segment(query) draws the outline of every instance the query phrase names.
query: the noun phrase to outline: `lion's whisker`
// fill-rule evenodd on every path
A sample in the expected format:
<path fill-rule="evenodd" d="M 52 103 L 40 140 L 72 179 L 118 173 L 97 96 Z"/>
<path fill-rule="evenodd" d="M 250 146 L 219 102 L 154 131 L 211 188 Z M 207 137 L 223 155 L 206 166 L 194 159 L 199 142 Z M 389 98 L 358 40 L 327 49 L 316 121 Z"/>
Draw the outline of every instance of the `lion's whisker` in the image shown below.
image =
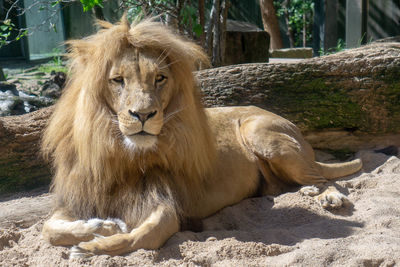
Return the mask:
<path fill-rule="evenodd" d="M 178 113 L 184 110 L 187 107 L 183 107 L 183 108 L 178 109 L 169 113 L 164 116 L 164 123 L 165 123 L 169 121 Z"/>
<path fill-rule="evenodd" d="M 158 65 L 165 60 L 165 59 L 168 55 L 170 53 L 167 53 L 165 57 L 161 60 L 160 59 L 164 54 L 167 50 L 168 49 L 164 49 L 163 51 L 156 60 L 156 64 Z"/>
<path fill-rule="evenodd" d="M 180 61 L 181 60 L 176 60 L 164 66 L 159 68 L 159 70 L 161 70 L 167 68 L 172 65 Z"/>

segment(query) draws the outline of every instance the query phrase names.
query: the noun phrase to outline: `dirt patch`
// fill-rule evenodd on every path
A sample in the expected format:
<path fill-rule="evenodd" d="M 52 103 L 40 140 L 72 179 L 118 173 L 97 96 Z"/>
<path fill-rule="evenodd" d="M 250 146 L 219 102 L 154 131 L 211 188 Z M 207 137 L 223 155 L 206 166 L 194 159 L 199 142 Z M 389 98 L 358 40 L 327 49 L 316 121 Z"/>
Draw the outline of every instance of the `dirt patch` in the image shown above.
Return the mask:
<path fill-rule="evenodd" d="M 51 195 L 46 193 L 33 197 L 25 197 L 0 201 L 0 266 L 286 266 L 391 266 L 400 265 L 400 159 L 395 156 L 388 156 L 370 151 L 363 151 L 358 154 L 365 162 L 364 171 L 337 182 L 341 190 L 346 193 L 354 205 L 338 212 L 330 212 L 323 209 L 309 197 L 303 196 L 297 192 L 287 193 L 273 199 L 266 197 L 247 199 L 236 205 L 224 209 L 204 221 L 204 231 L 197 233 L 188 231 L 176 233 L 160 250 L 141 250 L 122 256 L 96 256 L 86 260 L 68 260 L 69 247 L 52 247 L 41 239 L 40 234 L 42 225 L 50 209 Z"/>

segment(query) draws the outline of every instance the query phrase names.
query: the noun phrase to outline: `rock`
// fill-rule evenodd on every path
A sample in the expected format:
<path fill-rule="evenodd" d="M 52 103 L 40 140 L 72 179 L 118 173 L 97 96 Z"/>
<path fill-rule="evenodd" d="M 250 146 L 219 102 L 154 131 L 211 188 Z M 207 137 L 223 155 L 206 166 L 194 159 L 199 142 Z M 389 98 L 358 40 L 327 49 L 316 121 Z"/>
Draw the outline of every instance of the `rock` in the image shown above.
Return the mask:
<path fill-rule="evenodd" d="M 62 88 L 64 87 L 66 79 L 66 74 L 62 72 L 56 72 L 52 71 L 50 79 L 45 82 L 41 90 L 41 95 L 44 96 L 54 98 L 59 98 L 61 94 Z"/>
<path fill-rule="evenodd" d="M 23 92 L 20 92 L 16 90 L 8 90 L 4 92 L 0 90 L 0 116 L 20 115 L 34 111 L 44 107 L 50 106 L 56 101 L 48 97 L 29 95 Z"/>
<path fill-rule="evenodd" d="M 270 56 L 272 58 L 311 58 L 313 55 L 313 49 L 311 48 L 289 48 L 287 49 L 282 49 L 272 50 Z"/>
<path fill-rule="evenodd" d="M 18 92 L 16 88 L 16 85 L 12 83 L 8 82 L 3 82 L 5 81 L 1 82 L 0 83 L 0 91 L 4 92 L 9 91 L 10 91 L 16 96 L 18 96 Z"/>
<path fill-rule="evenodd" d="M 26 113 L 24 107 L 24 101 L 15 96 L 11 96 L 5 93 L 0 93 L 0 116 L 16 115 L 20 115 Z"/>

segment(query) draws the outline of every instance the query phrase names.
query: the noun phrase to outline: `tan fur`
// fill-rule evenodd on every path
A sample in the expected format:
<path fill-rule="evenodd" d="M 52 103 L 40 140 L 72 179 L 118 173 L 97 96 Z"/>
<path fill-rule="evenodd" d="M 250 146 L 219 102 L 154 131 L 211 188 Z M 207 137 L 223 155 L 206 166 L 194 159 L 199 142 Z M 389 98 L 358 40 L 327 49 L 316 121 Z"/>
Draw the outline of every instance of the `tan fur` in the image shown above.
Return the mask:
<path fill-rule="evenodd" d="M 204 218 L 224 207 L 261 192 L 265 194 L 276 194 L 290 185 L 320 184 L 331 178 L 347 175 L 360 169 L 360 161 L 335 165 L 326 165 L 315 162 L 313 151 L 295 126 L 283 118 L 256 107 L 242 107 L 203 109 L 200 103 L 199 91 L 192 73 L 197 66 L 208 64 L 207 57 L 198 46 L 177 36 L 171 31 L 157 22 L 147 20 L 129 25 L 124 18 L 121 23 L 114 25 L 104 22 L 99 23 L 104 29 L 89 38 L 70 42 L 71 74 L 67 87 L 58 103 L 43 137 L 43 151 L 52 161 L 56 171 L 51 188 L 56 196 L 55 213 L 44 225 L 43 236 L 54 245 L 77 245 L 71 249 L 71 257 L 83 257 L 95 254 L 121 254 L 141 248 L 158 248 L 179 229 L 180 222 L 188 218 Z M 117 218 L 123 221 L 111 220 L 106 218 Z"/>

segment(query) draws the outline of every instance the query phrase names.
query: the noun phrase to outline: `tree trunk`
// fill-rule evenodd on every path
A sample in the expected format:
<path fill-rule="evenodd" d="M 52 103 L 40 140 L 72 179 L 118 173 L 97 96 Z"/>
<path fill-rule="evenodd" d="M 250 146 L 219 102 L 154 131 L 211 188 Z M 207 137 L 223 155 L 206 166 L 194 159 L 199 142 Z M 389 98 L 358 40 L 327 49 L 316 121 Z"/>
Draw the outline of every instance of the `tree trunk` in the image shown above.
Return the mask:
<path fill-rule="evenodd" d="M 200 43 L 202 47 L 205 47 L 205 39 L 206 41 L 205 34 L 205 1 L 203 0 L 198 0 L 198 8 L 199 20 L 199 24 L 200 24 L 202 29 L 202 33 L 200 37 Z"/>
<path fill-rule="evenodd" d="M 207 26 L 206 39 L 206 50 L 208 55 L 212 58 L 213 39 L 213 33 L 215 25 L 214 22 L 214 17 L 216 14 L 215 7 L 214 3 L 211 8 L 209 21 Z M 213 0 L 215 1 L 217 0 Z"/>
<path fill-rule="evenodd" d="M 290 16 L 289 12 L 290 0 L 285 0 L 282 5 L 284 6 L 284 14 L 285 20 L 287 27 L 287 33 L 289 40 L 290 46 L 292 49 L 295 45 L 294 33 L 292 28 L 290 24 Z"/>
<path fill-rule="evenodd" d="M 182 9 L 184 6 L 184 4 L 186 0 L 177 0 L 176 11 L 177 9 L 177 20 L 179 32 L 182 34 L 184 33 L 184 28 L 182 22 L 181 24 L 182 19 L 181 14 Z"/>
<path fill-rule="evenodd" d="M 0 67 L 0 81 L 6 81 L 6 78 L 4 73 L 2 67 Z"/>
<path fill-rule="evenodd" d="M 260 5 L 264 30 L 268 32 L 270 36 L 271 42 L 271 47 L 269 47 L 273 50 L 277 49 L 281 49 L 283 46 L 280 30 L 278 21 L 273 3 L 273 0 L 260 0 Z"/>
<path fill-rule="evenodd" d="M 307 43 L 307 29 L 306 18 L 306 14 L 304 10 L 303 13 L 303 35 L 302 33 L 303 37 L 303 47 L 306 47 Z"/>
<path fill-rule="evenodd" d="M 396 144 L 400 145 L 400 43 L 374 43 L 373 44 L 327 56 L 304 60 L 298 63 L 276 64 L 258 64 L 236 65 L 201 71 L 198 76 L 204 96 L 204 102 L 207 107 L 217 106 L 254 105 L 264 108 L 280 115 L 295 123 L 307 134 L 313 137 L 312 144 L 317 147 L 342 149 L 347 148 L 358 149 L 362 147 L 394 142 L 391 138 L 387 137 L 380 139 L 376 136 L 398 135 Z M 337 136 L 346 136 L 347 142 Z M 323 136 L 315 134 L 324 131 Z M 332 137 L 327 133 L 332 132 Z"/>
<path fill-rule="evenodd" d="M 93 16 L 94 14 L 95 18 L 101 20 L 105 20 L 105 18 L 102 7 L 95 5 L 92 10 L 93 12 Z"/>
<path fill-rule="evenodd" d="M 25 115 L 4 117 L 0 118 L 0 193 L 10 192 L 31 189 L 43 185 L 47 185 L 50 180 L 50 172 L 48 167 L 44 162 L 39 152 L 40 148 L 40 140 L 42 133 L 47 121 L 53 110 L 53 107 L 48 107 Z"/>
<path fill-rule="evenodd" d="M 298 63 L 276 64 L 250 64 L 236 65 L 200 71 L 196 73 L 204 95 L 204 103 L 206 107 L 244 105 L 255 105 L 276 113 L 290 120 L 299 126 L 310 142 L 315 148 L 348 149 L 355 150 L 377 146 L 393 145 L 400 146 L 400 43 L 374 43 L 373 44 L 327 56 L 305 60 Z M 26 115 L 0 118 L 0 192 L 20 190 L 49 182 L 49 171 L 38 153 L 40 137 L 53 108 L 49 107 Z"/>
<path fill-rule="evenodd" d="M 221 59 L 220 47 L 221 43 L 220 41 L 221 35 L 220 10 L 221 12 L 221 0 L 214 0 L 213 5 L 212 12 L 213 10 L 212 19 L 214 26 L 213 34 L 212 53 L 212 62 L 213 66 L 220 66 L 222 62 Z"/>
<path fill-rule="evenodd" d="M 230 1 L 228 0 L 223 0 L 222 3 L 221 7 L 220 22 L 221 31 L 220 36 L 220 60 L 221 60 L 220 64 L 222 65 L 225 61 L 226 41 L 226 40 L 227 20 L 229 7 L 230 7 Z"/>

